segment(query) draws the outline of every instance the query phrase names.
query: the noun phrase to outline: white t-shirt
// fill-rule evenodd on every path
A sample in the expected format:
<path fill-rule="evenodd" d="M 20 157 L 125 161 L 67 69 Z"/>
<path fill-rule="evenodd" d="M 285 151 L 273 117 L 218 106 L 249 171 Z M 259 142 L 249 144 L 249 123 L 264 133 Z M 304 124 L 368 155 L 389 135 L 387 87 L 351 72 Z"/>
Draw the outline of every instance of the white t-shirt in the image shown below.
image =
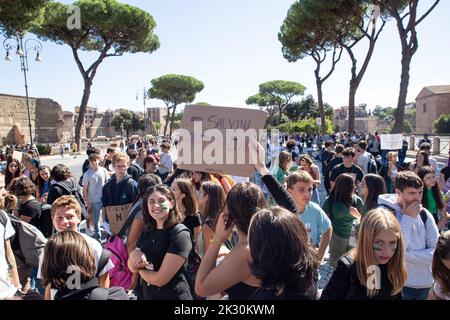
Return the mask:
<path fill-rule="evenodd" d="M 437 172 L 437 168 L 438 168 L 437 164 L 437 160 L 434 157 L 430 156 L 429 158 L 429 162 L 432 168 L 433 168 L 435 172 Z"/>
<path fill-rule="evenodd" d="M 173 164 L 172 157 L 170 153 L 162 153 L 160 156 L 160 164 L 164 165 L 166 167 L 170 169 L 159 167 L 158 172 L 162 174 L 167 173 L 172 169 Z"/>
<path fill-rule="evenodd" d="M 90 169 L 84 173 L 83 178 L 83 187 L 88 187 L 89 202 L 93 203 L 102 203 L 102 191 L 103 187 L 107 182 L 109 178 L 109 174 L 106 168 L 102 167 L 98 167 L 97 172 Z"/>
<path fill-rule="evenodd" d="M 101 256 L 102 251 L 102 247 L 100 243 L 96 240 L 93 238 L 83 233 L 80 233 L 87 242 L 91 249 L 92 249 L 96 264 L 98 267 L 98 262 Z M 114 268 L 114 265 L 110 259 L 99 275 L 101 275 L 100 276 L 105 274 L 109 271 Z M 43 253 L 40 257 L 40 259 L 39 266 L 37 274 L 37 278 L 42 279 L 41 270 L 44 255 Z M 51 299 L 53 300 L 57 292 L 57 290 L 55 289 L 51 289 Z M 97 266 L 96 268 L 96 273 L 97 271 Z"/>
<path fill-rule="evenodd" d="M 2 243 L 0 245 L 0 300 L 2 300 L 10 298 L 14 295 L 17 290 L 15 286 L 11 283 L 9 279 L 8 264 L 6 258 L 5 245 L 5 241 L 11 238 L 15 233 L 8 216 L 4 212 L 0 212 L 2 215 L 6 216 L 6 227 L 0 222 L 0 234 L 2 239 Z"/>

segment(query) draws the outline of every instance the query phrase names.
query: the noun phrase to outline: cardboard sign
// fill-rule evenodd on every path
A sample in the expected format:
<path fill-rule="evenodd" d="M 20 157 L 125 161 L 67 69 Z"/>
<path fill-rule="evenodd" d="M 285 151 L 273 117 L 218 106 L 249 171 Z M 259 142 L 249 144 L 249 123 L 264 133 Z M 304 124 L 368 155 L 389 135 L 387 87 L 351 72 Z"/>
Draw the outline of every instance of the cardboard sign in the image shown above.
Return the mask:
<path fill-rule="evenodd" d="M 122 227 L 125 223 L 128 217 L 129 212 L 131 208 L 132 204 L 130 203 L 131 204 L 112 206 L 108 206 L 104 208 L 106 212 L 106 216 L 108 217 L 109 224 L 112 235 L 114 235 L 118 234 Z"/>
<path fill-rule="evenodd" d="M 398 150 L 402 149 L 403 143 L 403 134 L 380 134 L 381 146 L 381 150 Z"/>
<path fill-rule="evenodd" d="M 185 107 L 181 125 L 178 149 L 178 168 L 187 170 L 219 173 L 246 177 L 253 176 L 256 167 L 252 163 L 249 156 L 249 140 L 251 135 L 258 139 L 260 135 L 260 129 L 263 129 L 267 115 L 265 111 L 242 108 L 190 105 Z"/>
<path fill-rule="evenodd" d="M 23 152 L 15 151 L 14 149 L 13 154 L 13 158 L 19 160 L 17 161 L 22 162 Z"/>

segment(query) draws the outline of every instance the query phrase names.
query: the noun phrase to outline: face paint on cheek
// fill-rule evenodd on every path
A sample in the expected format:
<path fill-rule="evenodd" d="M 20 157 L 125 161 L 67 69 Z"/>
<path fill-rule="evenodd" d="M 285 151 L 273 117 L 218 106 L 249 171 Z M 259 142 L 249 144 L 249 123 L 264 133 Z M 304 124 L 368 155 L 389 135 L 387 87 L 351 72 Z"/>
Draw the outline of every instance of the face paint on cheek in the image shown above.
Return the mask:
<path fill-rule="evenodd" d="M 169 209 L 169 203 L 170 202 L 166 201 L 165 202 L 161 204 L 161 208 L 165 211 L 168 211 Z"/>
<path fill-rule="evenodd" d="M 392 253 L 395 253 L 396 250 L 398 245 L 396 241 L 395 243 L 391 243 L 389 246 Z"/>
<path fill-rule="evenodd" d="M 374 246 L 372 247 L 374 251 L 378 251 L 378 252 L 382 251 L 382 249 L 380 245 L 376 243 L 372 245 Z"/>

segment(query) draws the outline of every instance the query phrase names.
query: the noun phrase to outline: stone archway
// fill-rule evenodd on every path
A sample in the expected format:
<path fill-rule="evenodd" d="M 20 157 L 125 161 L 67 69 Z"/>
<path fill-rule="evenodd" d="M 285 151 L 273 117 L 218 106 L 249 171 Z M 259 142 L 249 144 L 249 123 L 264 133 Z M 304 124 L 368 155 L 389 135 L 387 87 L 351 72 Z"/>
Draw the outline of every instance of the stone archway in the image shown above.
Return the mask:
<path fill-rule="evenodd" d="M 8 133 L 7 136 L 6 141 L 7 139 L 7 144 L 12 145 L 18 145 L 25 144 L 25 135 L 22 134 L 17 126 L 18 125 L 14 125 Z"/>

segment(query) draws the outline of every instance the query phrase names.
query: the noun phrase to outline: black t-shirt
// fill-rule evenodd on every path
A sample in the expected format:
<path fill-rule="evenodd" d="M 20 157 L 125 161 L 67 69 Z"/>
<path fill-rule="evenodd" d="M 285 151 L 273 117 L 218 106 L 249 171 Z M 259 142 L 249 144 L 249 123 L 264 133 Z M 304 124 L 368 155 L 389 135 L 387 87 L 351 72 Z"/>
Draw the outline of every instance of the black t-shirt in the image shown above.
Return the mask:
<path fill-rule="evenodd" d="M 40 220 L 41 214 L 41 204 L 35 199 L 33 199 L 21 204 L 18 209 L 19 217 L 23 215 L 23 216 L 30 217 L 32 218 L 30 222 L 28 222 L 39 229 L 41 228 L 41 224 Z"/>
<path fill-rule="evenodd" d="M 104 165 L 104 166 L 107 170 L 111 172 L 110 167 L 111 163 L 112 165 L 112 160 L 106 159 Z"/>
<path fill-rule="evenodd" d="M 355 175 L 356 179 L 356 183 L 357 183 L 361 182 L 364 176 L 362 169 L 355 165 L 353 165 L 349 168 L 345 167 L 343 163 L 334 168 L 331 172 L 330 181 L 335 181 L 340 174 L 347 173 L 351 175 Z"/>
<path fill-rule="evenodd" d="M 197 227 L 201 226 L 201 218 L 199 213 L 198 212 L 191 216 L 186 216 L 183 222 L 184 225 L 191 231 L 191 235 L 194 236 L 194 229 Z"/>
<path fill-rule="evenodd" d="M 329 160 L 331 161 L 327 164 L 326 171 L 326 172 L 330 173 L 336 166 L 343 163 L 343 158 L 339 156 Z"/>
<path fill-rule="evenodd" d="M 89 161 L 87 158 L 83 164 L 82 168 L 82 172 L 83 174 L 90 169 L 89 162 Z"/>
<path fill-rule="evenodd" d="M 444 168 L 439 172 L 442 174 L 444 174 L 445 183 L 450 177 L 450 167 L 446 167 Z"/>
<path fill-rule="evenodd" d="M 192 248 L 191 236 L 189 230 L 184 226 L 181 228 L 176 226 L 170 229 L 166 229 L 146 230 L 142 235 L 138 246 L 145 255 L 148 261 L 152 263 L 155 271 L 159 270 L 165 257 L 166 253 L 171 253 L 186 258 L 186 262 L 177 272 L 167 284 L 160 288 L 150 285 L 151 286 L 144 285 L 146 291 L 143 295 L 149 299 L 169 299 L 167 300 L 176 299 L 180 300 L 192 297 L 187 281 L 184 274 L 186 263 Z"/>
<path fill-rule="evenodd" d="M 248 300 L 316 300 L 317 294 L 317 283 L 313 284 L 306 292 L 299 292 L 291 293 L 286 296 L 281 296 L 277 295 L 276 289 L 262 288 L 258 288 L 252 295 Z"/>
<path fill-rule="evenodd" d="M 382 265 L 378 265 L 380 273 L 380 281 L 381 287 L 377 294 L 372 297 L 368 297 L 367 292 L 367 288 L 360 283 L 357 272 L 356 263 L 346 255 L 338 259 L 337 267 L 327 285 L 323 291 L 320 299 L 323 300 L 402 300 L 402 296 L 400 292 L 393 296 L 391 294 L 393 287 L 389 279 L 388 273 L 387 264 Z"/>

